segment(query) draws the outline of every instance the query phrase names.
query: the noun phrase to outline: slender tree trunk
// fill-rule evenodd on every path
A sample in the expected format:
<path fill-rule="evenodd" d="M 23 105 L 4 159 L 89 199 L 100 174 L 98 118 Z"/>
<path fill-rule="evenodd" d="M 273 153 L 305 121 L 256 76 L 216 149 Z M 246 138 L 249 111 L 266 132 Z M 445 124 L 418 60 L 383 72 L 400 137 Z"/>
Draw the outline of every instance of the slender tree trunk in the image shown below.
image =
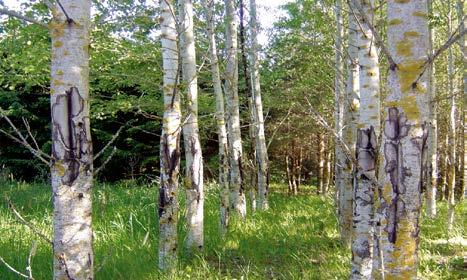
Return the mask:
<path fill-rule="evenodd" d="M 250 0 L 250 34 L 252 43 L 250 56 L 252 69 L 251 71 L 252 89 L 255 113 L 256 145 L 256 156 L 258 171 L 258 195 L 257 199 L 258 203 L 258 209 L 263 210 L 268 209 L 269 205 L 268 203 L 269 181 L 269 164 L 265 134 L 263 109 L 260 83 L 259 64 L 259 60 L 258 27 L 256 5 L 256 0 Z"/>
<path fill-rule="evenodd" d="M 352 245 L 352 268 L 351 279 L 372 279 L 375 228 L 374 221 L 375 205 L 374 186 L 368 176 L 376 177 L 376 166 L 377 144 L 380 128 L 380 121 L 379 62 L 378 55 L 374 39 L 369 24 L 374 25 L 374 0 L 367 1 L 357 0 L 352 0 L 358 2 L 365 12 L 367 17 L 371 22 L 367 22 L 357 13 L 360 24 L 359 33 L 357 37 L 358 57 L 360 68 L 359 82 L 360 88 L 360 107 L 358 115 L 358 125 L 356 147 L 356 156 L 358 164 L 363 170 L 355 173 L 354 207 L 353 216 L 354 239 Z M 381 274 L 375 271 L 375 275 Z"/>
<path fill-rule="evenodd" d="M 229 149 L 230 174 L 231 206 L 242 218 L 246 218 L 246 201 L 245 192 L 243 184 L 242 157 L 242 146 L 240 126 L 239 101 L 238 96 L 238 70 L 237 47 L 237 35 L 236 10 L 235 5 L 233 0 L 225 0 L 226 14 L 226 34 L 227 64 L 225 72 L 225 93 L 227 101 L 227 110 L 228 116 L 227 121 Z"/>
<path fill-rule="evenodd" d="M 467 173 L 465 169 L 465 165 L 466 157 L 465 150 L 467 143 L 465 140 L 465 136 L 467 132 L 465 124 L 465 108 L 461 114 L 461 122 L 463 129 L 461 129 L 461 139 L 460 137 L 461 145 L 461 150 L 459 156 L 461 159 L 460 180 L 461 180 L 460 184 L 461 192 L 460 200 L 464 199 L 466 194 L 465 185 L 467 178 Z M 461 104 L 459 106 L 462 108 L 464 108 L 467 96 L 467 47 L 465 34 L 460 40 L 461 51 L 462 53 L 463 77 L 463 95 L 460 100 Z M 457 12 L 458 18 L 461 23 L 459 32 L 465 32 L 465 23 L 466 19 L 464 17 L 464 0 L 458 0 L 457 5 Z"/>
<path fill-rule="evenodd" d="M 428 92 L 430 100 L 429 109 L 430 107 L 429 128 L 427 146 L 427 152 L 426 161 L 427 159 L 426 174 L 426 209 L 428 217 L 434 218 L 437 212 L 436 205 L 437 177 L 438 177 L 437 154 L 436 150 L 437 146 L 437 130 L 436 109 L 437 103 L 434 102 L 435 96 L 435 72 L 434 63 L 431 63 L 428 70 L 430 81 L 430 87 L 428 88 Z M 433 53 L 434 28 L 430 26 L 429 35 L 429 43 L 430 53 Z M 433 0 L 428 0 L 429 10 L 430 16 L 432 13 Z"/>
<path fill-rule="evenodd" d="M 423 155 L 426 151 L 426 143 L 429 114 L 428 97 L 426 93 L 429 86 L 429 80 L 428 73 L 421 71 L 429 53 L 428 21 L 427 20 L 428 8 L 426 0 L 415 0 L 409 1 L 389 0 L 388 5 L 388 49 L 396 65 L 391 65 L 389 70 L 388 85 L 389 93 L 384 104 L 384 114 L 385 118 L 381 149 L 381 153 L 384 157 L 379 174 L 381 178 L 381 209 L 382 213 L 381 222 L 382 229 L 381 244 L 383 255 L 383 269 L 386 279 L 417 279 L 419 233 L 420 229 L 419 222 L 421 203 L 421 190 L 423 167 Z"/>
<path fill-rule="evenodd" d="M 442 182 L 442 195 L 441 199 L 443 200 L 447 200 L 449 195 L 448 181 L 449 173 L 449 143 L 449 135 L 450 134 L 446 133 L 444 141 L 443 160 L 443 165 L 441 182 Z"/>
<path fill-rule="evenodd" d="M 332 163 L 332 153 L 330 149 L 330 145 L 329 144 L 328 149 L 326 155 L 326 161 L 325 180 L 325 188 L 327 192 L 330 190 L 332 174 L 332 167 L 331 169 Z M 330 143 L 330 142 L 331 141 L 327 142 Z"/>
<path fill-rule="evenodd" d="M 455 196 L 456 174 L 456 110 L 457 112 L 456 103 L 456 99 L 454 89 L 454 60 L 452 46 L 448 50 L 448 93 L 450 97 L 450 107 L 448 137 L 448 142 L 449 146 L 448 153 L 449 162 L 448 167 L 448 180 L 447 184 L 448 192 L 448 211 L 447 226 L 448 232 L 451 230 L 454 222 Z M 448 0 L 448 34 L 452 34 L 452 16 L 451 1 Z"/>
<path fill-rule="evenodd" d="M 301 181 L 302 165 L 302 147 L 299 147 L 298 156 L 296 160 L 296 179 L 297 191 L 299 191 Z"/>
<path fill-rule="evenodd" d="M 54 264 L 54 279 L 93 279 L 92 214 L 93 155 L 91 137 L 89 103 L 89 52 L 90 0 L 61 0 L 61 7 L 55 3 L 52 13 L 54 16 L 50 26 L 52 42 L 51 79 L 51 94 L 50 98 L 52 125 L 52 165 L 51 169 L 54 213 L 54 234 L 53 238 Z"/>
<path fill-rule="evenodd" d="M 289 194 L 292 195 L 293 195 L 294 190 L 293 185 L 292 174 L 290 164 L 290 158 L 289 154 L 286 154 L 285 159 L 286 166 L 286 170 L 288 182 L 288 186 Z"/>
<path fill-rule="evenodd" d="M 223 94 L 221 82 L 215 34 L 215 27 L 213 15 L 214 0 L 203 0 L 203 6 L 206 7 L 207 29 L 207 33 L 209 41 L 209 53 L 211 64 L 211 71 L 214 90 L 216 101 L 216 117 L 218 134 L 219 148 L 219 173 L 220 199 L 221 203 L 220 208 L 220 217 L 221 231 L 224 235 L 228 226 L 229 216 L 229 184 L 228 179 L 229 172 L 228 149 L 227 132 L 225 122 L 224 95 Z"/>
<path fill-rule="evenodd" d="M 322 135 L 318 135 L 319 139 L 318 158 L 318 183 L 319 181 L 318 188 L 318 194 L 324 194 L 324 146 L 324 140 Z"/>
<path fill-rule="evenodd" d="M 183 128 L 186 168 L 186 177 L 185 184 L 187 213 L 186 217 L 187 221 L 187 228 L 186 245 L 189 250 L 198 250 L 203 248 L 204 244 L 204 233 L 203 229 L 204 221 L 204 195 L 203 172 L 203 164 L 201 146 L 199 137 L 198 118 L 198 90 L 196 60 L 195 39 L 194 40 L 193 7 L 192 0 L 179 0 L 180 10 L 180 21 L 182 26 L 181 33 L 181 43 L 182 75 L 186 90 L 187 108 L 186 122 Z"/>
<path fill-rule="evenodd" d="M 177 251 L 177 228 L 179 208 L 177 198 L 180 163 L 180 134 L 181 126 L 180 95 L 178 91 L 179 71 L 179 60 L 178 37 L 173 6 L 173 0 L 161 0 L 161 38 L 163 65 L 163 76 L 164 110 L 163 122 L 160 147 L 160 173 L 159 206 L 158 212 L 159 216 L 159 268 L 163 270 L 173 269 L 176 265 Z"/>
<path fill-rule="evenodd" d="M 246 38 L 244 22 L 245 22 L 244 17 L 245 8 L 244 5 L 244 0 L 239 0 L 239 16 L 240 18 L 239 35 L 241 54 L 243 75 L 245 80 L 246 89 L 245 91 L 245 95 L 248 99 L 248 104 L 249 108 L 250 118 L 249 134 L 251 143 L 250 148 L 250 152 L 247 156 L 252 158 L 252 168 L 248 168 L 248 174 L 251 174 L 251 176 L 256 176 L 256 137 L 254 129 L 255 121 L 255 112 L 253 100 L 253 93 L 251 79 L 248 62 L 246 47 Z M 248 188 L 250 195 L 250 199 L 252 207 L 252 211 L 256 211 L 256 201 L 255 197 L 256 185 L 256 180 L 251 180 Z"/>
<path fill-rule="evenodd" d="M 342 242 L 347 245 L 350 245 L 351 234 L 352 230 L 352 185 L 348 185 L 348 180 L 345 179 L 345 174 L 343 168 L 347 164 L 345 155 L 340 145 L 336 141 L 335 148 L 335 176 L 336 196 L 338 208 L 338 215 L 340 234 Z M 344 52 L 343 45 L 343 35 L 342 0 L 337 0 L 334 7 L 336 22 L 336 32 L 335 47 L 336 51 L 335 58 L 335 67 L 336 71 L 335 84 L 335 127 L 338 137 L 343 138 L 342 127 L 343 129 L 344 101 L 344 92 L 343 77 L 344 67 L 343 56 Z"/>

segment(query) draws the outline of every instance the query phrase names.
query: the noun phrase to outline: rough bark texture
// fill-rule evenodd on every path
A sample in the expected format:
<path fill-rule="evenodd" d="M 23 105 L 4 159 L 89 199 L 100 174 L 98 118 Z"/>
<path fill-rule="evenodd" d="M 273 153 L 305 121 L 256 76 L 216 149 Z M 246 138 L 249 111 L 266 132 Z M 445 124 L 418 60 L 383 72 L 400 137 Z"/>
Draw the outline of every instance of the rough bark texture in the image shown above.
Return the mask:
<path fill-rule="evenodd" d="M 251 75 L 253 99 L 255 123 L 256 145 L 256 157 L 258 172 L 258 186 L 257 205 L 260 210 L 264 210 L 268 208 L 269 174 L 269 166 L 265 134 L 263 108 L 261 94 L 259 66 L 259 60 L 258 27 L 256 5 L 256 0 L 250 0 L 250 22 L 249 26 L 252 45 L 251 46 L 250 62 L 252 70 L 251 71 Z"/>
<path fill-rule="evenodd" d="M 203 172 L 203 163 L 198 124 L 198 88 L 197 77 L 196 56 L 193 20 L 193 7 L 192 0 L 179 0 L 180 5 L 181 41 L 182 74 L 184 86 L 186 90 L 187 110 L 186 122 L 183 128 L 183 133 L 185 153 L 186 168 L 185 191 L 186 189 L 187 225 L 186 247 L 190 250 L 202 249 L 204 245 L 204 235 L 203 231 L 204 215 L 204 195 Z"/>
<path fill-rule="evenodd" d="M 368 23 L 356 12 L 360 25 L 357 42 L 358 48 L 358 59 L 360 67 L 359 83 L 360 87 L 360 105 L 358 117 L 356 151 L 356 156 L 358 164 L 363 171 L 356 171 L 355 175 L 354 204 L 353 218 L 354 238 L 352 245 L 352 268 L 351 279 L 371 279 L 372 277 L 375 235 L 374 214 L 375 188 L 370 180 L 368 176 L 376 177 L 376 169 L 377 144 L 380 128 L 380 118 L 379 63 L 377 51 L 373 35 L 369 27 L 373 22 Z M 374 10 L 374 0 L 366 1 L 356 0 L 366 13 L 367 20 L 373 21 Z"/>
<path fill-rule="evenodd" d="M 428 89 L 428 93 L 430 100 L 429 104 L 430 108 L 429 127 L 427 145 L 427 153 L 426 158 L 427 162 L 426 171 L 426 212 L 429 217 L 434 218 L 437 212 L 436 205 L 437 177 L 438 177 L 437 154 L 436 150 L 437 146 L 437 128 L 436 111 L 437 103 L 433 101 L 435 97 L 436 88 L 435 87 L 435 78 L 434 74 L 435 72 L 434 63 L 431 63 L 428 69 L 428 73 L 430 80 L 430 85 Z M 430 28 L 429 33 L 429 43 L 430 53 L 433 53 L 434 28 Z M 432 13 L 433 0 L 428 0 L 430 16 Z"/>
<path fill-rule="evenodd" d="M 234 0 L 225 0 L 226 14 L 226 43 L 227 63 L 225 73 L 225 92 L 227 104 L 227 122 L 229 149 L 230 175 L 230 189 L 231 193 L 230 198 L 231 207 L 236 210 L 240 217 L 246 217 L 246 201 L 245 192 L 243 184 L 242 171 L 242 146 L 240 126 L 239 104 L 238 93 L 238 68 L 237 45 L 237 35 L 236 10 Z"/>
<path fill-rule="evenodd" d="M 213 13 L 214 0 L 204 0 L 202 5 L 206 8 L 207 28 L 207 33 L 209 41 L 209 55 L 211 63 L 211 71 L 214 90 L 216 101 L 216 117 L 218 134 L 219 148 L 219 176 L 218 181 L 220 188 L 220 196 L 221 200 L 220 211 L 220 218 L 221 230 L 224 234 L 228 226 L 229 216 L 229 184 L 228 180 L 229 172 L 228 151 L 227 130 L 226 131 L 225 117 L 224 98 L 220 76 L 219 64 L 218 60 L 215 33 L 215 27 Z"/>
<path fill-rule="evenodd" d="M 159 268 L 163 270 L 173 269 L 176 265 L 177 249 L 177 228 L 179 208 L 177 198 L 179 174 L 180 162 L 180 133 L 181 127 L 180 96 L 178 90 L 179 72 L 178 41 L 172 0 L 161 0 L 161 36 L 163 67 L 163 78 L 164 112 L 160 148 L 160 173 L 159 206 L 158 214 L 159 216 Z"/>
<path fill-rule="evenodd" d="M 347 245 L 350 245 L 352 226 L 352 185 L 345 184 L 345 181 L 343 168 L 346 164 L 346 157 L 340 145 L 336 142 L 335 147 L 335 175 L 336 197 L 338 207 L 338 215 L 340 234 L 342 242 Z M 336 21 L 336 29 L 335 50 L 336 48 L 335 61 L 336 74 L 335 81 L 335 129 L 338 136 L 342 139 L 343 135 L 342 131 L 343 125 L 344 101 L 344 92 L 343 77 L 344 69 L 343 56 L 344 52 L 343 45 L 343 30 L 342 7 L 342 0 L 337 0 L 334 8 Z"/>
<path fill-rule="evenodd" d="M 429 54 L 428 26 L 427 17 L 428 8 L 426 0 L 413 0 L 409 1 L 392 0 L 388 2 L 388 49 L 397 66 L 389 68 L 388 86 L 389 92 L 384 104 L 384 125 L 381 149 L 380 153 L 384 156 L 379 174 L 381 181 L 381 209 L 382 213 L 381 220 L 382 234 L 380 242 L 383 254 L 383 267 L 386 279 L 417 279 L 419 231 L 419 220 L 421 204 L 421 189 L 423 169 L 423 154 L 426 150 L 427 127 L 429 114 L 428 97 L 426 92 L 429 84 L 428 74 L 423 72 L 423 65 Z"/>
<path fill-rule="evenodd" d="M 448 49 L 448 67 L 447 71 L 448 75 L 448 94 L 450 97 L 450 112 L 449 116 L 448 141 L 449 146 L 448 153 L 448 180 L 447 184 L 448 192 L 448 209 L 447 228 L 449 232 L 452 228 L 454 220 L 455 196 L 456 174 L 456 120 L 456 99 L 454 89 L 454 62 L 452 47 Z M 447 0 L 448 8 L 448 33 L 452 34 L 452 16 L 451 1 Z"/>
<path fill-rule="evenodd" d="M 52 151 L 52 183 L 54 212 L 54 235 L 53 239 L 54 263 L 54 279 L 93 279 L 92 220 L 92 202 L 93 158 L 90 125 L 89 106 L 89 48 L 90 0 L 61 0 L 62 9 L 57 3 L 52 11 L 53 19 L 49 26 L 52 40 L 51 83 Z"/>

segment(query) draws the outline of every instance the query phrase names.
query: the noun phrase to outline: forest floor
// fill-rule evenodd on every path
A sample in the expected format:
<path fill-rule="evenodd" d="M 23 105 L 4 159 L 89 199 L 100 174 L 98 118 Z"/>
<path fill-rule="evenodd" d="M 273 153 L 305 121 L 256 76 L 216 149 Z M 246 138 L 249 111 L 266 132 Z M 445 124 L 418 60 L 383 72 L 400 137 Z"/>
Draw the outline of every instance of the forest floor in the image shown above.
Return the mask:
<path fill-rule="evenodd" d="M 215 186 L 208 187 L 205 209 L 205 249 L 203 254 L 191 257 L 181 249 L 179 268 L 169 276 L 164 276 L 156 269 L 157 259 L 157 221 L 156 208 L 157 188 L 137 186 L 130 182 L 116 185 L 97 185 L 94 189 L 93 225 L 95 234 L 94 242 L 96 279 L 291 279 L 348 279 L 350 256 L 349 250 L 340 245 L 332 196 L 320 197 L 312 194 L 311 188 L 304 188 L 299 196 L 292 197 L 285 195 L 286 185 L 273 185 L 270 197 L 270 210 L 266 212 L 249 214 L 246 221 L 232 219 L 231 228 L 225 239 L 219 238 L 219 200 Z M 1 196 L 0 211 L 0 256 L 15 268 L 25 273 L 31 244 L 37 240 L 37 251 L 32 262 L 33 275 L 36 280 L 52 278 L 52 253 L 51 246 L 31 232 L 28 228 L 18 222 L 8 208 L 6 198 L 10 198 L 17 210 L 29 221 L 48 236 L 52 236 L 52 205 L 50 188 L 44 185 L 17 183 L 0 183 Z M 466 241 L 467 205 L 465 201 L 457 206 L 455 228 L 448 233 L 445 224 L 447 212 L 445 203 L 441 203 L 437 219 L 429 219 L 423 216 L 421 222 L 420 279 L 467 279 L 467 246 Z M 0 263 L 0 280 L 20 279 Z M 180 244 L 184 243 L 184 214 L 182 210 L 179 229 Z M 183 210 L 183 196 L 181 204 Z"/>

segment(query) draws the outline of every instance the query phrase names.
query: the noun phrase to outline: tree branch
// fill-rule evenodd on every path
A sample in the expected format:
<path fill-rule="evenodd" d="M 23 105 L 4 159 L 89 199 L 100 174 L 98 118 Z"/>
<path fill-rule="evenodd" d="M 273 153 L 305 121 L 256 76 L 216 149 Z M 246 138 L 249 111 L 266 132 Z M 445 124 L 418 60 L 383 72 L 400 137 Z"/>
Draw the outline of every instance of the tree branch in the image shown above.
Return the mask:
<path fill-rule="evenodd" d="M 15 216 L 18 221 L 24 225 L 29 228 L 36 234 L 47 242 L 51 245 L 53 245 L 53 243 L 50 238 L 49 238 L 38 230 L 36 227 L 24 219 L 16 209 L 9 198 L 7 197 L 8 206 L 11 211 Z"/>
<path fill-rule="evenodd" d="M 28 17 L 20 14 L 20 13 L 10 10 L 4 8 L 0 8 L 0 14 L 2 14 L 14 17 L 23 21 L 29 22 L 43 27 L 48 29 L 48 25 L 45 23 L 40 21 L 33 18 Z"/>
<path fill-rule="evenodd" d="M 93 175 L 96 176 L 106 165 L 111 159 L 113 157 L 117 150 L 118 149 L 114 146 L 112 151 L 108 157 L 106 159 L 101 165 L 101 166 L 94 171 Z"/>
<path fill-rule="evenodd" d="M 1 262 L 11 271 L 18 275 L 27 279 L 28 279 L 30 278 L 26 275 L 20 272 L 15 269 L 10 265 L 0 256 L 0 262 Z"/>
<path fill-rule="evenodd" d="M 357 8 L 358 12 L 362 19 L 367 25 L 368 27 L 371 31 L 375 40 L 375 43 L 380 47 L 382 51 L 386 56 L 388 60 L 391 69 L 395 69 L 397 65 L 391 55 L 380 35 L 370 21 L 363 8 L 358 1 L 354 0 L 348 0 L 348 4 L 351 10 L 352 6 L 349 1 L 352 1 L 352 4 Z"/>

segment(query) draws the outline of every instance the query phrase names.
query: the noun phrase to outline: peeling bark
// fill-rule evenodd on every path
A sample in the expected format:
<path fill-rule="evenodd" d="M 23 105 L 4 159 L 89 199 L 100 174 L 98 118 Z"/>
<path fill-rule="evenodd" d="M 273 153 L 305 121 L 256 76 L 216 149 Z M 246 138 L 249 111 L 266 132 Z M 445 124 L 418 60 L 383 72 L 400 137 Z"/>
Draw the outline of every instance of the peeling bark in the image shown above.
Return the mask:
<path fill-rule="evenodd" d="M 174 268 L 176 264 L 178 246 L 177 241 L 177 228 L 179 208 L 177 198 L 180 163 L 180 132 L 181 128 L 180 95 L 178 89 L 179 58 L 178 39 L 178 35 L 176 29 L 176 20 L 173 13 L 173 0 L 161 0 L 161 38 L 163 65 L 163 74 L 164 114 L 163 119 L 160 148 L 160 171 L 159 208 L 158 212 L 159 216 L 159 268 L 163 270 L 169 270 Z"/>
<path fill-rule="evenodd" d="M 82 0 L 61 0 L 62 10 L 57 4 L 52 11 L 54 16 L 49 26 L 52 40 L 51 85 L 52 149 L 52 182 L 54 213 L 54 236 L 53 240 L 54 260 L 54 279 L 93 279 L 92 220 L 92 203 L 93 157 L 90 126 L 89 105 L 89 56 L 88 51 L 89 43 L 90 1 Z M 68 15 L 63 14 L 63 9 L 67 11 Z"/>

